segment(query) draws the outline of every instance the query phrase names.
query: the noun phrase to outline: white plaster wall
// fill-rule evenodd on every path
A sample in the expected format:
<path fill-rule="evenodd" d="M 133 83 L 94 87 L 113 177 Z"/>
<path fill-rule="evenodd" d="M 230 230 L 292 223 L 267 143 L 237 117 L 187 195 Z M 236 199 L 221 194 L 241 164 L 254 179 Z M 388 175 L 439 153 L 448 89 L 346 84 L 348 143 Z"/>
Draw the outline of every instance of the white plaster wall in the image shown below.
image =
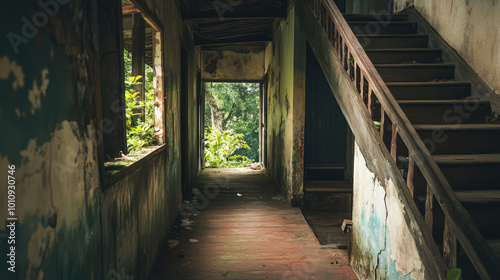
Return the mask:
<path fill-rule="evenodd" d="M 425 279 L 425 269 L 421 263 L 417 249 L 403 216 L 405 210 L 397 195 L 395 184 L 391 181 L 383 181 L 368 169 L 366 162 L 356 143 L 355 148 L 354 181 L 353 206 L 354 244 L 352 265 L 360 279 Z"/>
<path fill-rule="evenodd" d="M 466 0 L 394 0 L 395 13 L 414 3 L 415 7 L 424 17 L 439 33 L 472 67 L 489 85 L 500 96 L 500 1 L 496 0 L 482 0 L 478 1 Z"/>

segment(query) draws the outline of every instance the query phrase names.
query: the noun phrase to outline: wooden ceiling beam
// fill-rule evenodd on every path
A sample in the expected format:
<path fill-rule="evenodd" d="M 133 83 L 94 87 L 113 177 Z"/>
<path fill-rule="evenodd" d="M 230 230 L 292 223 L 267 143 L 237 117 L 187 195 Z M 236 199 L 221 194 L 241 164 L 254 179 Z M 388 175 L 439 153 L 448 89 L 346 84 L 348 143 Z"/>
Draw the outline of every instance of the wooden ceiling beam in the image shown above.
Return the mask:
<path fill-rule="evenodd" d="M 282 18 L 286 17 L 286 9 L 277 9 L 273 7 L 266 10 L 236 10 L 232 11 L 228 10 L 224 12 L 223 10 L 217 10 L 202 12 L 198 12 L 183 14 L 183 20 L 201 20 L 218 19 L 222 20 L 231 19 L 267 19 Z"/>
<path fill-rule="evenodd" d="M 208 39 L 198 38 L 195 43 L 197 45 L 203 46 L 212 45 L 223 45 L 237 43 L 242 43 L 253 42 L 251 43 L 260 42 L 268 42 L 273 40 L 272 36 L 266 35 L 255 35 L 251 36 L 242 36 L 230 38 L 209 40 Z"/>

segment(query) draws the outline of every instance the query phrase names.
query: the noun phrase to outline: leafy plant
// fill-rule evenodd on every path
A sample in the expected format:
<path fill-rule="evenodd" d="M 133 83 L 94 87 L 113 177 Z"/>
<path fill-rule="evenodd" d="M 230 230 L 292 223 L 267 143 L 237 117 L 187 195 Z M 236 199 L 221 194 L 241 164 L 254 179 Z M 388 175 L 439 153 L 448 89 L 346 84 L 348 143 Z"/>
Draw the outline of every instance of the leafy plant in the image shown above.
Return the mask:
<path fill-rule="evenodd" d="M 232 130 L 225 131 L 224 133 L 219 132 L 216 128 L 212 127 L 210 133 L 207 134 L 206 147 L 205 151 L 206 167 L 242 167 L 253 162 L 245 156 L 233 154 L 239 149 L 250 149 L 243 138 L 243 134 L 237 134 Z"/>
<path fill-rule="evenodd" d="M 461 274 L 462 272 L 460 268 L 452 268 L 454 269 L 450 269 L 447 273 L 447 280 L 460 280 L 461 278 Z"/>
<path fill-rule="evenodd" d="M 150 146 L 156 144 L 154 125 L 154 94 L 152 90 L 145 91 L 145 101 L 139 100 L 139 96 L 140 92 L 133 89 L 132 86 L 137 85 L 143 85 L 140 81 L 143 76 L 138 76 L 134 77 L 129 77 L 127 82 L 128 88 L 125 92 L 126 106 L 126 116 L 127 138 L 127 148 L 129 152 L 139 149 L 146 146 Z M 141 112 L 145 112 L 144 123 L 140 118 L 144 113 Z M 137 113 L 138 110 L 142 113 Z"/>
<path fill-rule="evenodd" d="M 233 130 L 238 134 L 243 134 L 246 142 L 251 149 L 239 149 L 235 154 L 243 155 L 254 161 L 259 161 L 259 101 L 260 85 L 257 83 L 226 83 L 208 82 L 204 84 L 205 88 L 205 122 L 206 134 L 210 134 L 210 128 L 215 127 L 220 131 Z"/>

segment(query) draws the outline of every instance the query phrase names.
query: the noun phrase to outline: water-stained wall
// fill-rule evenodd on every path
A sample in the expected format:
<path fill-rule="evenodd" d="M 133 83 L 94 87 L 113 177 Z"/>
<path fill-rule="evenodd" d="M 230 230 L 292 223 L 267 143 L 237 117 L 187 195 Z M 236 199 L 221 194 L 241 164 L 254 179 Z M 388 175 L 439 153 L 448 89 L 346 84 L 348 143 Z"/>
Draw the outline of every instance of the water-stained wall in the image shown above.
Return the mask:
<path fill-rule="evenodd" d="M 394 11 L 398 12 L 408 7 L 413 5 L 436 30 L 458 53 L 489 85 L 494 90 L 497 95 L 500 95 L 500 59 L 500 2 L 496 0 L 473 1 L 459 0 L 394 0 Z"/>
<path fill-rule="evenodd" d="M 237 47 L 214 50 L 202 50 L 201 55 L 202 53 L 202 78 L 206 80 L 236 81 L 241 80 L 241 81 L 248 80 L 259 81 L 264 79 L 264 47 L 247 47 L 239 46 Z"/>
<path fill-rule="evenodd" d="M 10 23 L 1 25 L 2 46 L 0 52 L 0 113 L 2 136 L 0 140 L 0 167 L 7 177 L 7 166 L 15 165 L 16 204 L 14 216 L 18 218 L 15 232 L 16 274 L 7 271 L 5 254 L 0 255 L 0 279 L 124 279 L 129 276 L 144 279 L 158 256 L 167 233 L 174 221 L 181 198 L 180 185 L 180 57 L 181 39 L 190 55 L 189 92 L 192 124 L 196 119 L 196 58 L 189 27 L 182 22 L 178 1 L 144 1 L 164 26 L 164 67 L 166 138 L 166 148 L 113 185 L 103 186 L 99 148 L 103 136 L 97 124 L 99 94 L 100 80 L 99 26 L 98 9 L 113 2 L 121 10 L 121 1 L 18 0 L 5 4 L 2 10 L 2 21 Z M 0 184 L 0 235 L 0 252 L 7 252 L 6 225 L 7 213 L 7 180 L 2 180 Z M 190 143 L 196 139 L 196 126 L 190 126 Z M 190 176 L 197 176 L 197 158 L 189 160 L 194 163 Z M 194 157 L 196 141 L 190 147 L 190 157 Z M 118 45 L 120 34 L 115 34 L 114 40 Z M 122 20 L 111 16 L 108 20 Z"/>
<path fill-rule="evenodd" d="M 352 266 L 360 279 L 425 279 L 425 268 L 420 258 L 413 238 L 403 216 L 403 211 L 406 211 L 398 196 L 395 183 L 390 179 L 377 177 L 369 166 L 381 163 L 375 162 L 368 164 L 356 144 L 355 151 L 353 206 L 353 227 L 354 236 L 352 254 Z"/>
<path fill-rule="evenodd" d="M 297 17 L 296 18 L 294 5 L 290 5 L 288 15 L 276 28 L 273 42 L 268 45 L 266 49 L 265 65 L 268 84 L 268 114 L 267 129 L 268 133 L 267 168 L 270 177 L 281 186 L 282 193 L 286 195 L 287 199 L 299 202 L 302 198 L 303 176 L 305 105 L 305 72 L 306 40 L 300 30 Z"/>

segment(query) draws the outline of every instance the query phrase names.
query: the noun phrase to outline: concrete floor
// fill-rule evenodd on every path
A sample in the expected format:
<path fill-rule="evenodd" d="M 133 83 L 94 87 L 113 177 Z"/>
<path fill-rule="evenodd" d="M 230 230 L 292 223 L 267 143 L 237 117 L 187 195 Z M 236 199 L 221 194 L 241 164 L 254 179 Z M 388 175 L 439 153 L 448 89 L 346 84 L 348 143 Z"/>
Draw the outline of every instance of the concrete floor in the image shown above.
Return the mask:
<path fill-rule="evenodd" d="M 247 169 L 207 169 L 199 177 L 194 187 L 198 198 L 197 211 L 190 210 L 193 215 L 184 216 L 183 225 L 179 225 L 151 273 L 151 279 L 169 279 L 182 280 L 201 279 L 205 280 L 218 279 L 243 279 L 247 280 L 276 279 L 358 279 L 348 265 L 347 252 L 343 250 L 322 248 L 299 209 L 290 207 L 279 194 L 277 187 L 269 182 L 264 172 Z"/>

